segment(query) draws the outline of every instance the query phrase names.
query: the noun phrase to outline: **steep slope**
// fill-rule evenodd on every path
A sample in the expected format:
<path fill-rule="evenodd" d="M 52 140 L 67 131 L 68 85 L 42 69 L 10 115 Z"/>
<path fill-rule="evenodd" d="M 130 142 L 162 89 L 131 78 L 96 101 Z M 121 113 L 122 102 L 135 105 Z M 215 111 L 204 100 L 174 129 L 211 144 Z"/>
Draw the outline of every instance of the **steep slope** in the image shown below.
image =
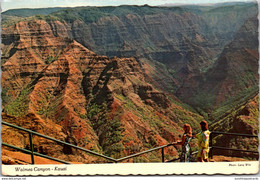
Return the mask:
<path fill-rule="evenodd" d="M 64 37 L 68 37 L 75 40 L 94 52 L 111 57 L 135 57 L 140 64 L 147 75 L 146 79 L 159 89 L 179 95 L 183 89 L 183 95 L 191 80 L 195 82 L 192 83 L 197 87 L 203 79 L 202 74 L 208 71 L 214 64 L 222 52 L 223 48 L 233 40 L 237 32 L 247 19 L 258 13 L 257 3 L 251 2 L 249 3 L 240 3 L 217 5 L 208 7 L 192 6 L 170 7 L 153 7 L 146 5 L 142 6 L 94 7 L 83 7 L 62 9 L 46 16 L 37 16 L 38 19 L 46 20 L 53 27 L 55 36 Z M 21 13 L 18 11 L 10 11 L 9 15 L 15 15 Z M 197 89 L 189 85 L 189 89 L 194 92 Z M 61 24 L 51 23 L 55 20 L 59 20 Z M 28 14 L 34 14 L 33 10 Z M 47 11 L 43 9 L 43 14 Z"/>
<path fill-rule="evenodd" d="M 149 81 L 156 85 L 160 88 L 169 92 L 174 92 L 185 83 L 187 79 L 198 76 L 212 66 L 225 45 L 232 41 L 237 31 L 245 21 L 247 19 L 257 13 L 257 3 L 243 3 L 226 6 L 199 7 L 201 6 L 167 7 L 135 6 L 103 7 L 88 7 L 70 8 L 52 13 L 47 16 L 38 16 L 39 19 L 45 19 L 48 21 L 57 18 L 63 23 L 67 30 L 61 29 L 57 26 L 53 25 L 56 30 L 56 35 L 62 34 L 75 40 L 94 52 L 111 57 L 115 56 L 120 57 L 135 57 L 140 62 L 144 64 L 143 68 L 149 67 L 155 63 L 154 72 L 150 73 L 150 77 Z M 21 12 L 10 11 L 9 15 L 15 15 Z M 29 14 L 34 14 L 32 9 Z M 44 9 L 42 14 L 46 14 Z"/>
<path fill-rule="evenodd" d="M 216 122 L 211 125 L 211 129 L 214 131 L 218 131 L 234 133 L 254 135 L 258 135 L 259 131 L 259 95 L 251 99 L 244 105 L 232 111 L 232 113 L 227 113 L 223 118 Z M 258 151 L 259 142 L 257 138 L 240 137 L 228 136 L 216 136 L 214 139 L 214 146 L 220 146 L 224 147 L 241 149 L 254 151 Z M 243 157 L 244 156 L 257 159 L 259 158 L 257 154 L 252 153 L 232 152 L 214 150 L 214 153 L 223 155 Z"/>
<path fill-rule="evenodd" d="M 259 80 L 258 73 L 258 60 L 259 56 L 258 51 L 258 21 L 256 16 L 246 21 L 237 33 L 235 39 L 229 44 L 225 48 L 213 67 L 206 73 L 200 76 L 194 78 L 187 82 L 178 92 L 179 93 L 178 97 L 200 108 L 215 110 L 212 114 L 213 117 L 217 118 L 227 111 L 243 103 L 254 96 L 258 93 L 258 84 Z"/>
<path fill-rule="evenodd" d="M 22 21 L 13 26 L 2 29 L 2 48 L 3 52 L 2 59 L 2 92 L 4 120 L 23 127 L 51 135 L 58 139 L 114 157 L 120 157 L 174 141 L 179 138 L 178 135 L 182 132 L 181 127 L 187 120 L 196 129 L 202 117 L 175 103 L 176 98 L 172 100 L 165 94 L 155 89 L 152 85 L 147 83 L 139 64 L 134 58 L 115 58 L 111 59 L 105 56 L 100 56 L 89 50 L 74 40 L 67 38 L 60 33 L 57 37 L 56 26 L 66 34 L 66 29 L 64 24 L 58 21 L 47 22 L 43 20 L 33 20 L 29 21 Z M 98 162 L 102 160 L 85 158 L 86 156 L 66 147 L 57 147 L 54 152 L 50 142 L 42 139 L 36 141 L 35 147 L 40 152 L 62 158 L 69 161 Z M 3 129 L 4 141 L 12 142 L 17 133 L 13 131 L 9 133 L 9 128 Z M 151 161 L 151 156 L 155 161 L 160 155 L 154 153 L 135 161 Z M 172 155 L 177 153 L 176 149 L 172 148 L 167 152 Z M 21 147 L 28 147 L 28 142 L 21 141 Z M 57 128 L 48 129 L 49 125 Z M 23 134 L 18 133 L 18 136 L 24 137 Z"/>
<path fill-rule="evenodd" d="M 149 63 L 155 61 L 167 66 L 163 69 L 159 66 L 155 66 L 155 71 L 152 75 L 151 82 L 155 83 L 159 83 L 159 88 L 173 92 L 190 78 L 196 76 L 205 71 L 211 66 L 222 51 L 225 45 L 232 41 L 237 31 L 249 17 L 251 17 L 257 13 L 257 4 L 253 3 L 246 3 L 242 5 L 236 5 L 225 7 L 216 7 L 209 10 L 201 10 L 201 8 L 175 7 L 168 8 L 144 6 L 119 6 L 121 7 L 83 8 L 70 9 L 63 11 L 57 12 L 52 15 L 66 21 L 71 30 L 70 37 L 76 40 L 85 46 L 94 51 L 111 57 L 115 56 L 120 57 L 135 57 L 143 63 Z"/>

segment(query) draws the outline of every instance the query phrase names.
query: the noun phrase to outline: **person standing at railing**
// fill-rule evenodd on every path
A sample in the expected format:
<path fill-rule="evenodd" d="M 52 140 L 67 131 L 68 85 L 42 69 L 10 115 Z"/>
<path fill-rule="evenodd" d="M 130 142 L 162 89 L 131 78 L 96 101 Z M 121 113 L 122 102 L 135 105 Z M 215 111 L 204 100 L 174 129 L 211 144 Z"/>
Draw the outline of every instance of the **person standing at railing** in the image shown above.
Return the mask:
<path fill-rule="evenodd" d="M 208 123 L 205 121 L 201 121 L 200 124 L 201 128 L 201 132 L 199 132 L 196 136 L 196 137 L 198 140 L 198 155 L 197 153 L 198 161 L 201 162 L 208 162 L 209 160 L 208 161 L 209 147 L 209 143 L 210 131 L 208 129 Z"/>
<path fill-rule="evenodd" d="M 183 128 L 184 132 L 183 137 L 182 135 L 182 140 L 177 141 L 176 145 L 182 145 L 182 152 L 180 158 L 180 162 L 190 162 L 191 158 L 191 149 L 190 144 L 189 144 L 192 138 L 192 130 L 190 125 L 188 124 L 184 124 Z"/>

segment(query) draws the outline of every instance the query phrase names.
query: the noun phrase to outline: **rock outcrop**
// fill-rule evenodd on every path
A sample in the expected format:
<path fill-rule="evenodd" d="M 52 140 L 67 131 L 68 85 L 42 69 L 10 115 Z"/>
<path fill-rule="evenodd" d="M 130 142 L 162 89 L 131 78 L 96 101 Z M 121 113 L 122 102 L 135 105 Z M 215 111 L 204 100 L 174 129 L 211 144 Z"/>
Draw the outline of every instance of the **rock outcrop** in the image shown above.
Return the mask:
<path fill-rule="evenodd" d="M 228 113 L 218 121 L 212 124 L 210 128 L 214 131 L 217 131 L 241 134 L 253 135 L 257 136 L 259 132 L 259 96 L 257 95 L 239 108 L 235 109 L 230 113 Z M 239 149 L 245 150 L 256 151 L 257 153 L 259 144 L 258 138 L 242 136 L 219 135 L 214 137 L 215 146 Z M 259 158 L 256 153 L 236 152 L 233 151 L 229 152 L 224 152 L 220 150 L 214 150 L 215 154 L 219 154 L 223 155 L 241 157 L 249 157 L 257 159 Z"/>
<path fill-rule="evenodd" d="M 258 48 L 258 21 L 256 16 L 253 17 L 247 20 L 237 33 L 233 41 L 226 46 L 212 68 L 210 68 L 208 72 L 200 76 L 194 77 L 187 81 L 178 92 L 178 97 L 194 106 L 212 110 L 229 106 L 234 107 L 258 94 L 258 84 L 259 80 L 258 73 L 258 61 L 259 57 Z M 212 113 L 219 117 L 220 113 L 214 112 Z M 220 112 L 225 114 L 225 111 Z M 202 96 L 204 98 L 201 102 Z"/>
<path fill-rule="evenodd" d="M 105 56 L 99 56 L 74 40 L 55 34 L 54 23 L 57 27 L 62 24 L 58 21 L 48 23 L 43 20 L 32 20 L 28 21 L 22 21 L 13 26 L 3 29 L 2 33 L 3 41 L 2 47 L 3 51 L 2 71 L 3 103 L 3 119 L 8 122 L 42 133 L 67 142 L 111 156 L 119 157 L 145 149 L 169 143 L 178 139 L 185 116 L 193 115 L 193 126 L 197 126 L 201 117 L 173 103 L 167 95 L 157 90 L 145 81 L 145 77 L 138 62 L 133 58 L 109 58 Z M 79 161 L 90 163 L 100 161 L 94 158 L 88 158 L 82 153 L 78 154 L 75 150 L 57 145 L 52 146 L 49 141 L 39 138 L 35 144 L 35 149 L 40 152 L 74 162 Z M 7 141 L 12 144 L 12 137 L 19 136 L 25 136 L 5 128 L 2 133 Z M 28 142 L 21 140 L 19 144 L 24 148 L 28 147 Z M 176 149 L 170 149 L 169 154 L 173 155 L 177 153 Z M 180 115 L 174 113 L 171 108 L 176 108 Z M 146 156 L 140 161 L 147 161 Z"/>

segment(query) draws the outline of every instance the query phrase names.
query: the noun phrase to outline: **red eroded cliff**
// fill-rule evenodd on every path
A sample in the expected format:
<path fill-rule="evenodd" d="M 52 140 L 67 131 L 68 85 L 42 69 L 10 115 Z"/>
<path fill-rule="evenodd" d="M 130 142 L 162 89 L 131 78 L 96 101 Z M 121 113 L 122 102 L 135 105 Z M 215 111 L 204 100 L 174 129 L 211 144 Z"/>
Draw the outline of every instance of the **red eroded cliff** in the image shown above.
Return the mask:
<path fill-rule="evenodd" d="M 165 94 L 157 90 L 145 81 L 145 76 L 135 58 L 109 58 L 105 56 L 99 56 L 74 40 L 65 37 L 61 34 L 57 34 L 54 27 L 62 29 L 66 32 L 65 24 L 55 21 L 48 23 L 42 20 L 20 21 L 14 26 L 3 29 L 2 33 L 3 41 L 2 47 L 3 51 L 2 77 L 3 97 L 3 120 L 73 144 L 117 158 L 154 147 L 166 144 L 179 139 L 178 135 L 183 132 L 181 128 L 187 115 L 194 122 L 193 126 L 198 126 L 197 121 L 202 120 L 200 116 L 187 110 L 179 105 L 174 104 L 173 100 Z M 66 160 L 75 162 L 79 161 L 87 163 L 103 161 L 99 159 L 90 157 L 85 154 L 69 148 L 60 146 L 38 137 L 35 143 L 35 149 L 39 152 Z M 25 135 L 5 127 L 2 132 L 5 140 L 12 144 L 12 140 L 17 136 L 25 137 Z M 171 156 L 177 154 L 177 149 L 171 148 L 165 151 Z M 20 140 L 19 146 L 28 148 L 28 141 Z M 150 154 L 135 161 L 150 161 Z M 160 157 L 160 153 L 156 153 L 155 158 Z"/>

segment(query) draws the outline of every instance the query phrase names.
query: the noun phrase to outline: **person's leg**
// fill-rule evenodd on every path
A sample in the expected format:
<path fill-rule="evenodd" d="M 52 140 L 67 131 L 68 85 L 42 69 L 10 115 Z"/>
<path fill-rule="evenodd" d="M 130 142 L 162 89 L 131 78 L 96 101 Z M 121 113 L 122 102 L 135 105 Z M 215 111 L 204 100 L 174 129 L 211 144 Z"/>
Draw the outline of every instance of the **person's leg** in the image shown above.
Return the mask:
<path fill-rule="evenodd" d="M 209 162 L 208 155 L 208 151 L 205 151 L 204 156 L 203 158 L 204 162 Z"/>
<path fill-rule="evenodd" d="M 208 158 L 202 160 L 205 162 L 209 162 Z"/>
<path fill-rule="evenodd" d="M 197 158 L 198 162 L 203 162 L 202 150 L 199 146 L 198 151 Z"/>
<path fill-rule="evenodd" d="M 203 158 L 202 157 L 198 157 L 198 161 L 201 162 L 203 162 Z"/>

